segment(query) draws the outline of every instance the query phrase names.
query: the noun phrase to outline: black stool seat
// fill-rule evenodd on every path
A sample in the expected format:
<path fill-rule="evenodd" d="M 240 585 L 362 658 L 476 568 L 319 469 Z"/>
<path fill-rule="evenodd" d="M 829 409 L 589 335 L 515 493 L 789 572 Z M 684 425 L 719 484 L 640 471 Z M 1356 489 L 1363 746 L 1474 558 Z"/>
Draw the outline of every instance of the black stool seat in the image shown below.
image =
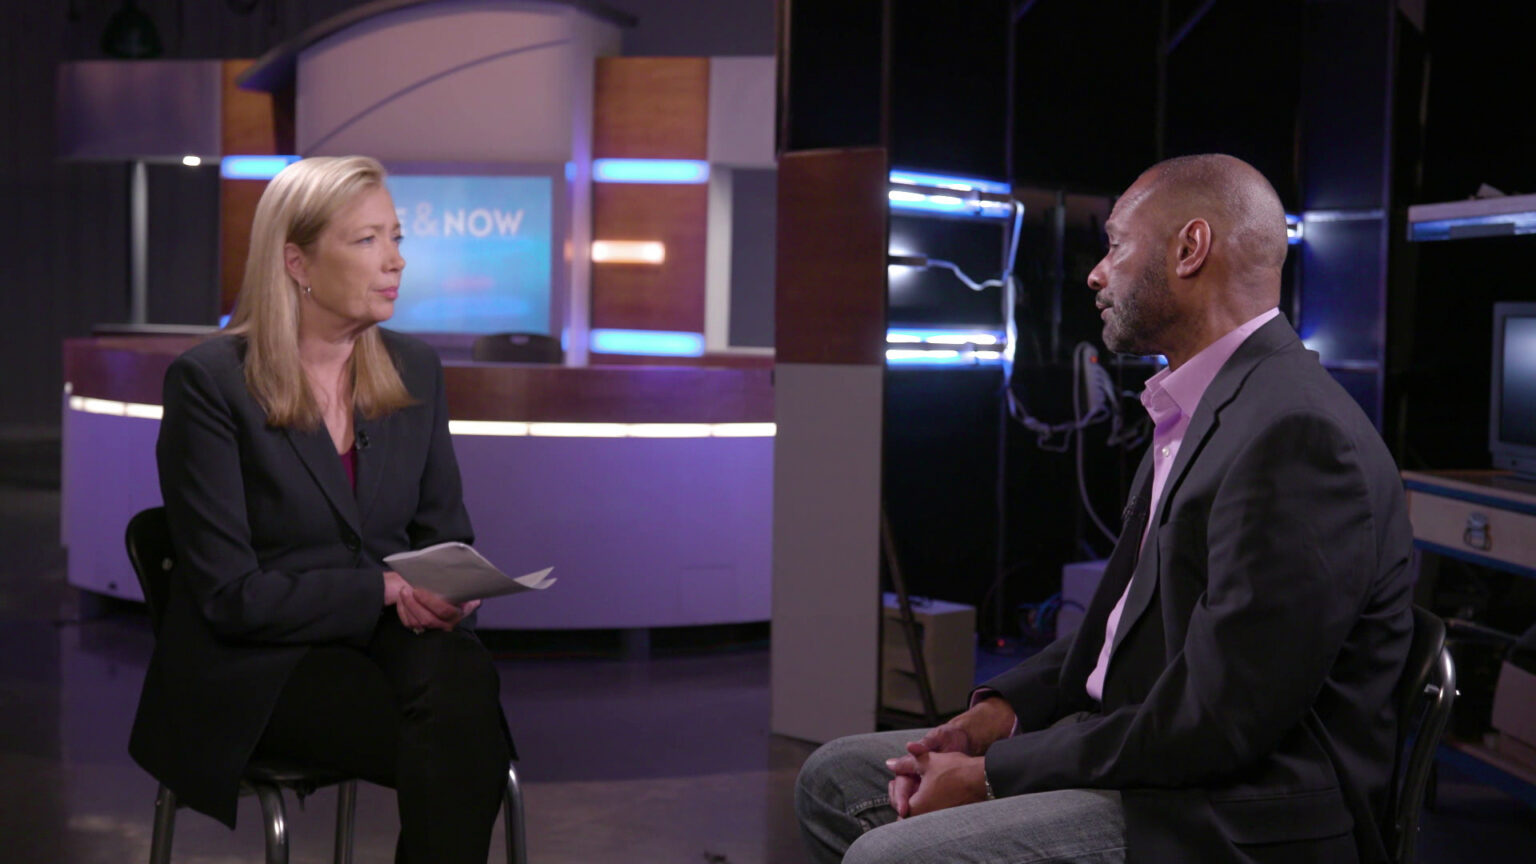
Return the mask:
<path fill-rule="evenodd" d="M 288 789 L 302 799 L 321 788 L 338 786 L 334 855 L 335 864 L 352 864 L 357 779 L 346 774 L 287 761 L 262 759 L 249 762 L 241 777 L 242 792 L 257 795 L 263 811 L 267 864 L 287 864 L 289 859 L 287 826 L 281 789 Z M 153 628 L 157 635 L 174 565 L 174 552 L 164 507 L 155 507 L 136 514 L 128 524 L 125 537 L 128 554 L 143 591 Z M 526 864 L 523 795 L 515 767 L 509 764 L 503 811 L 508 864 Z M 174 791 L 161 784 L 157 792 L 150 858 L 151 864 L 169 864 L 178 801 Z"/>
<path fill-rule="evenodd" d="M 265 760 L 253 760 L 247 764 L 241 780 L 251 785 L 262 783 L 285 787 L 292 790 L 301 796 L 306 796 L 321 788 L 342 783 L 355 778 L 345 774 L 316 769 L 289 762 Z"/>

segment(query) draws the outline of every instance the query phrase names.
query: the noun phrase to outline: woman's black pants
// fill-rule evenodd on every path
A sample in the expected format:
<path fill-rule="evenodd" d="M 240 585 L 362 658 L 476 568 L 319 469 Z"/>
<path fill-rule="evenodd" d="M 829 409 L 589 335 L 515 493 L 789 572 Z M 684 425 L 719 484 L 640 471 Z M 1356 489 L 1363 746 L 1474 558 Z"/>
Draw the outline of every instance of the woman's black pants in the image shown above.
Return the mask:
<path fill-rule="evenodd" d="M 491 833 L 506 786 L 508 762 L 514 753 L 499 701 L 499 677 L 487 650 L 469 630 L 413 632 L 401 625 L 392 608 L 388 608 L 365 649 L 329 644 L 313 647 L 291 674 L 255 752 L 260 758 L 289 760 L 346 773 L 396 790 L 401 830 L 396 849 L 396 864 L 487 862 Z"/>

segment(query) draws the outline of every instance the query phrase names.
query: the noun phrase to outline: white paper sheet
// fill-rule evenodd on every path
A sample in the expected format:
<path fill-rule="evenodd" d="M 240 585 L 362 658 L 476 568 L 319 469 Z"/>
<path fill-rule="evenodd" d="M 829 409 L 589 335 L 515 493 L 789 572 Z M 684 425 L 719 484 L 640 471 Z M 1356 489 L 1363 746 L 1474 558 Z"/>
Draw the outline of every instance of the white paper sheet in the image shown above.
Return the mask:
<path fill-rule="evenodd" d="M 508 577 L 470 546 L 461 542 L 451 541 L 422 549 L 399 553 L 385 557 L 384 561 L 414 587 L 425 588 L 456 604 L 474 600 L 520 593 L 531 590 L 545 590 L 557 580 L 548 576 L 553 567 L 515 577 Z"/>

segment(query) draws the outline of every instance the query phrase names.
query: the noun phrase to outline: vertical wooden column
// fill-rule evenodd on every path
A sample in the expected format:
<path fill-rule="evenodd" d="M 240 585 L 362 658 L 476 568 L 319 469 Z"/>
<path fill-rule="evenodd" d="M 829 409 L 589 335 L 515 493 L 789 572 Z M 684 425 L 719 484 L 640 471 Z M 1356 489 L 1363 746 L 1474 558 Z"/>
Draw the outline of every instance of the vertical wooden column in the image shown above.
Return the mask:
<path fill-rule="evenodd" d="M 272 155 L 290 153 L 294 151 L 292 93 L 273 94 L 240 89 L 235 80 L 255 61 L 247 60 L 229 60 L 222 63 L 221 121 L 221 153 L 225 155 Z M 226 315 L 232 309 L 243 278 L 252 220 L 266 181 L 220 179 L 220 311 Z"/>
<path fill-rule="evenodd" d="M 594 185 L 593 240 L 661 241 L 667 250 L 664 263 L 658 265 L 605 263 L 593 264 L 590 326 L 596 328 L 659 330 L 703 333 L 705 316 L 706 249 L 708 185 L 598 183 Z M 708 155 L 709 59 L 606 57 L 597 59 L 594 106 L 593 158 L 679 159 L 706 160 Z M 573 254 L 586 255 L 588 250 L 573 250 Z"/>
<path fill-rule="evenodd" d="M 776 303 L 774 514 L 771 668 L 772 732 L 814 741 L 874 730 L 877 705 L 880 598 L 880 520 L 886 290 L 888 162 L 882 147 L 788 152 L 779 160 Z"/>

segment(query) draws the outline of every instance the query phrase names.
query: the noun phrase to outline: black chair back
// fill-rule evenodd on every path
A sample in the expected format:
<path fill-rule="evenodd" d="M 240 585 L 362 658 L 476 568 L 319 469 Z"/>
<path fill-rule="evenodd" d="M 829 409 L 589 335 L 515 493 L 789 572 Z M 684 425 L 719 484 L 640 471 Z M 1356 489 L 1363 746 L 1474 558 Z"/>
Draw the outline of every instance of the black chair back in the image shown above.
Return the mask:
<path fill-rule="evenodd" d="M 563 362 L 563 350 L 558 339 L 549 335 L 529 333 L 499 333 L 482 336 L 476 339 L 472 346 L 472 360 L 479 362 L 502 362 L 559 364 Z"/>
<path fill-rule="evenodd" d="M 174 555 L 165 508 L 161 506 L 144 510 L 135 515 L 128 524 L 125 534 L 127 553 L 142 590 L 154 632 L 158 635 L 168 595 L 170 573 L 174 566 Z"/>
<path fill-rule="evenodd" d="M 1455 693 L 1455 669 L 1446 646 L 1446 630 L 1443 620 L 1427 610 L 1413 606 L 1414 625 L 1412 641 L 1404 671 L 1394 694 L 1399 713 L 1396 762 L 1393 774 L 1385 841 L 1392 860 L 1398 864 L 1411 864 L 1415 859 L 1419 820 L 1437 749 L 1449 720 Z"/>

